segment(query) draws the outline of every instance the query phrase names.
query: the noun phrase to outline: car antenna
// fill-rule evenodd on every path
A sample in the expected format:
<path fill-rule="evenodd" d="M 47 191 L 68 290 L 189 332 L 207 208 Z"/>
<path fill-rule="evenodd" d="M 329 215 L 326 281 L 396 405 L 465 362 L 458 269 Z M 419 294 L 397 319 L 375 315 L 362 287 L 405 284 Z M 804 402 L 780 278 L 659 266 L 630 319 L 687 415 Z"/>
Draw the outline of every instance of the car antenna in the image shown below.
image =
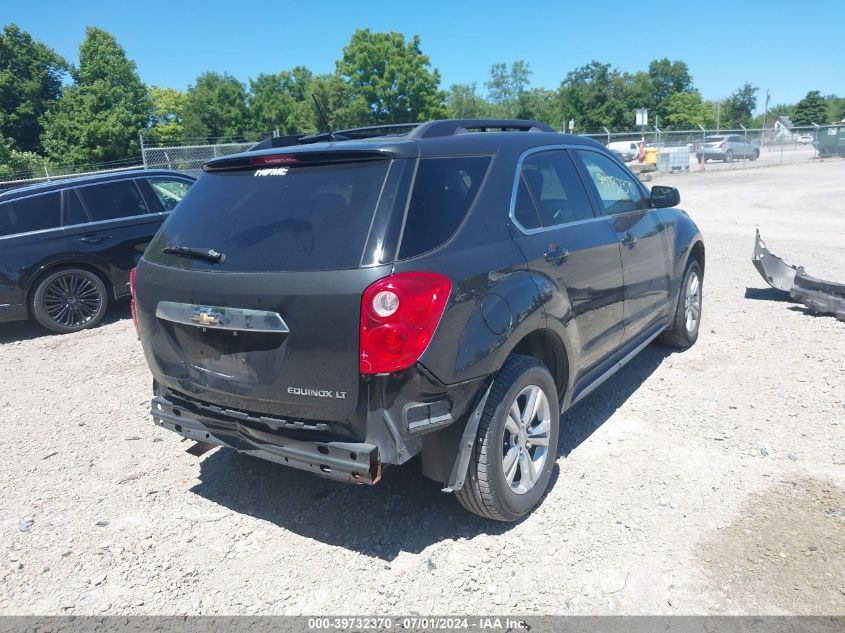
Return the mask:
<path fill-rule="evenodd" d="M 316 96 L 312 92 L 312 97 L 318 112 L 328 132 L 329 137 L 333 140 L 337 140 L 326 115 L 319 103 Z"/>

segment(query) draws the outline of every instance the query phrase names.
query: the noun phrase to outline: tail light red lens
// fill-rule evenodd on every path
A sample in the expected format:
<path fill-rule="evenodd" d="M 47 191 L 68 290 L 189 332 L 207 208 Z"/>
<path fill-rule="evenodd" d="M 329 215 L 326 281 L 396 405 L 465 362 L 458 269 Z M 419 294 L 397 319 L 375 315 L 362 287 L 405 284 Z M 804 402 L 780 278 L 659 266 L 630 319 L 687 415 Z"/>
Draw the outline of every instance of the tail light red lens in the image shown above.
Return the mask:
<path fill-rule="evenodd" d="M 138 332 L 138 325 L 136 305 L 136 274 L 137 268 L 133 268 L 130 272 L 130 305 L 131 315 L 137 334 Z"/>
<path fill-rule="evenodd" d="M 724 148 L 725 144 L 724 142 L 720 142 L 718 146 L 720 149 Z"/>
<path fill-rule="evenodd" d="M 378 281 L 364 291 L 362 299 L 360 329 L 360 371 L 365 374 L 388 373 L 407 368 L 418 360 L 431 340 L 445 309 L 451 290 L 451 281 L 441 274 L 425 272 L 409 272 L 396 274 Z"/>

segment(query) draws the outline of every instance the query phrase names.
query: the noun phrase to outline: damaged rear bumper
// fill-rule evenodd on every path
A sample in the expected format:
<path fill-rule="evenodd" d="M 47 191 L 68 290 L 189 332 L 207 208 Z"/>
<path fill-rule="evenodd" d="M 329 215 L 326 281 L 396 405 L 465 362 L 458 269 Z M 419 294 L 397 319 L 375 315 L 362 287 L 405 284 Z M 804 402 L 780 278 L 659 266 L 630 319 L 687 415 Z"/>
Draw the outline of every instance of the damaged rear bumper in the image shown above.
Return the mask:
<path fill-rule="evenodd" d="M 374 484 L 380 479 L 381 471 L 378 447 L 371 444 L 328 441 L 315 442 L 291 439 L 235 420 L 226 420 L 202 415 L 176 404 L 161 396 L 155 396 L 151 402 L 152 416 L 156 424 L 196 441 L 230 448 L 290 467 L 310 471 L 318 475 L 340 481 L 362 484 Z"/>

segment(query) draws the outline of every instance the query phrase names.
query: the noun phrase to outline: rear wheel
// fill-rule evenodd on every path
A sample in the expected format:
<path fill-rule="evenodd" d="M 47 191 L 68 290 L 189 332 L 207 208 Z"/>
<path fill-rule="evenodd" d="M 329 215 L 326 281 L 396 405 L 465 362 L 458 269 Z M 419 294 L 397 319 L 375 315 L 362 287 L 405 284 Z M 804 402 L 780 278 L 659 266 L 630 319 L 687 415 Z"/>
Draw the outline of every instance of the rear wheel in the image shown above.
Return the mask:
<path fill-rule="evenodd" d="M 525 516 L 538 504 L 548 485 L 557 454 L 559 423 L 558 397 L 554 381 L 547 368 L 533 357 L 522 355 L 511 355 L 494 380 L 479 426 L 464 486 L 455 494 L 463 507 L 473 513 L 486 518 L 501 521 L 515 521 Z"/>
<path fill-rule="evenodd" d="M 725 153 L 724 158 L 724 162 L 732 162 L 734 157 L 732 150 L 729 150 Z"/>
<path fill-rule="evenodd" d="M 58 333 L 69 333 L 95 326 L 102 320 L 108 305 L 108 298 L 105 285 L 99 277 L 90 271 L 82 269 L 65 269 L 49 274 L 40 282 L 32 296 L 32 314 L 43 327 Z"/>
<path fill-rule="evenodd" d="M 703 288 L 703 277 L 700 263 L 696 260 L 691 260 L 687 266 L 680 292 L 673 321 L 670 327 L 665 330 L 658 339 L 660 343 L 681 349 L 686 349 L 694 345 L 697 340 L 701 321 Z"/>
<path fill-rule="evenodd" d="M 756 161 L 759 157 L 759 150 L 757 150 L 755 149 L 752 154 L 751 156 L 751 160 L 754 161 Z"/>

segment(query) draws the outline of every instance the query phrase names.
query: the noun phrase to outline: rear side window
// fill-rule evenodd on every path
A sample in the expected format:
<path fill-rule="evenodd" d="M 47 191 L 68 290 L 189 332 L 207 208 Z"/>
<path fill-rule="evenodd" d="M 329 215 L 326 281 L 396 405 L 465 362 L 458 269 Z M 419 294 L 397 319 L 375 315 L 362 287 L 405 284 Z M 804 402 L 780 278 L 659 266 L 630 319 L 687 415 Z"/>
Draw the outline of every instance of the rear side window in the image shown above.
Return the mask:
<path fill-rule="evenodd" d="M 190 183 L 181 180 L 161 178 L 147 179 L 154 193 L 160 202 L 165 212 L 172 211 L 185 195 L 190 187 Z"/>
<path fill-rule="evenodd" d="M 335 164 L 285 167 L 270 169 L 205 172 L 192 186 L 151 244 L 145 257 L 171 267 L 252 272 L 273 271 L 305 271 L 347 269 L 359 266 L 390 161 L 386 160 L 370 160 Z M 169 246 L 183 246 L 216 250 L 226 255 L 225 261 L 218 264 L 161 253 L 161 249 Z"/>
<path fill-rule="evenodd" d="M 134 181 L 130 180 L 124 180 L 87 186 L 78 188 L 78 192 L 84 202 L 93 221 L 100 221 L 140 215 L 147 213 L 147 209 L 140 192 Z"/>
<path fill-rule="evenodd" d="M 430 251 L 446 242 L 455 232 L 465 217 L 477 194 L 490 161 L 490 157 L 423 158 L 419 164 L 410 201 L 398 259 L 406 259 Z"/>
<path fill-rule="evenodd" d="M 60 196 L 59 191 L 10 201 L 0 204 L 0 236 L 10 235 L 40 230 L 58 228 L 60 224 Z"/>
<path fill-rule="evenodd" d="M 563 150 L 550 150 L 531 154 L 523 161 L 515 202 L 514 217 L 524 229 L 529 230 L 544 227 L 551 227 L 589 219 L 595 217 L 586 191 L 569 154 Z"/>

